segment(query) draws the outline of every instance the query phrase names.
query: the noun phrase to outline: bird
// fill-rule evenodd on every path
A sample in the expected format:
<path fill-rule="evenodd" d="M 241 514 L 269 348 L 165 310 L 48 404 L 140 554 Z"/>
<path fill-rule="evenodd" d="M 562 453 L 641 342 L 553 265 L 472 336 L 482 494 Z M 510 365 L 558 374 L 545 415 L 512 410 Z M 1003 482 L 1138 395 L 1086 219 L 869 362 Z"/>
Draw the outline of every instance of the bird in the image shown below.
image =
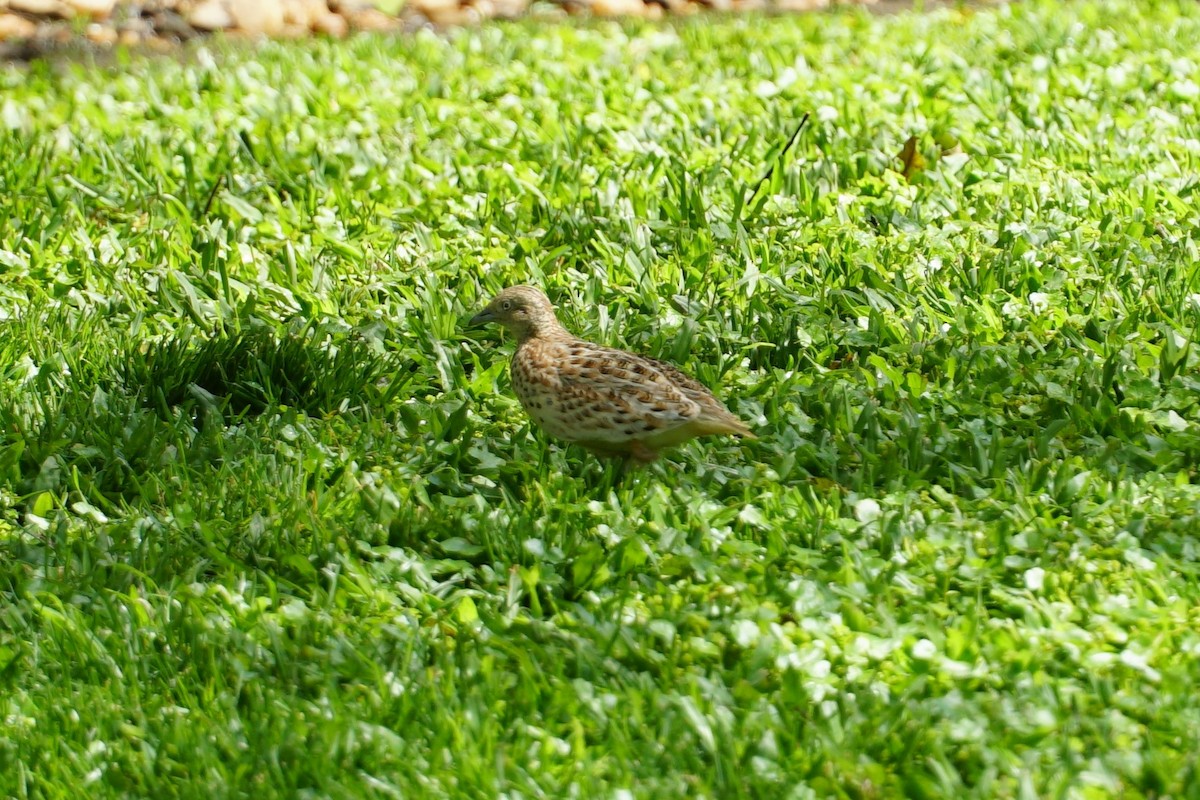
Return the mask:
<path fill-rule="evenodd" d="M 623 458 L 625 464 L 641 465 L 655 461 L 663 450 L 705 435 L 732 435 L 747 439 L 757 438 L 748 425 L 729 411 L 704 385 L 668 362 L 585 341 L 572 334 L 559 322 L 549 298 L 535 286 L 517 285 L 503 289 L 467 323 L 473 327 L 495 322 L 509 331 L 517 341 L 510 368 L 512 387 L 523 408 L 538 425 L 554 437 L 577 444 L 599 456 Z"/>

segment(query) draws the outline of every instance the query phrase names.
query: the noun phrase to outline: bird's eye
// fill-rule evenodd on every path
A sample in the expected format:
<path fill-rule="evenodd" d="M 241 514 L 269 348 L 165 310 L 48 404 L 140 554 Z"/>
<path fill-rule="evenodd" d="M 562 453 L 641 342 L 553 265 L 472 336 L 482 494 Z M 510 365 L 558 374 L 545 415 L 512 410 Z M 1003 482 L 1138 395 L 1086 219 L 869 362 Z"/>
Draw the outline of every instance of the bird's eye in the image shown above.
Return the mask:
<path fill-rule="evenodd" d="M 507 311 L 511 309 L 512 305 L 511 301 L 505 300 L 502 304 L 502 310 Z"/>

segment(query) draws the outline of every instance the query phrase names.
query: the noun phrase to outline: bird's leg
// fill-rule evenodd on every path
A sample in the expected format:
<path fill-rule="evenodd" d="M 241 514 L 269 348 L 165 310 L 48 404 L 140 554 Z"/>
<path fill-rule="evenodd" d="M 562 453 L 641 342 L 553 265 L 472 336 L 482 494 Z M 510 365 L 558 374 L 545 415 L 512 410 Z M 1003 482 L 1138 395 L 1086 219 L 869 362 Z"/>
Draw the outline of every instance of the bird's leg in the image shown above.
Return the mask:
<path fill-rule="evenodd" d="M 647 447 L 641 441 L 632 441 L 630 448 L 627 463 L 631 461 L 637 466 L 641 466 L 655 461 L 658 457 L 658 452 Z"/>
<path fill-rule="evenodd" d="M 631 445 L 627 454 L 620 461 L 614 477 L 614 484 L 621 482 L 626 478 L 657 459 L 658 453 L 646 447 L 642 443 L 634 441 Z"/>
<path fill-rule="evenodd" d="M 606 502 L 622 480 L 627 471 L 626 466 L 627 459 L 620 459 L 602 458 L 599 463 L 600 471 L 599 480 L 595 487 Z"/>

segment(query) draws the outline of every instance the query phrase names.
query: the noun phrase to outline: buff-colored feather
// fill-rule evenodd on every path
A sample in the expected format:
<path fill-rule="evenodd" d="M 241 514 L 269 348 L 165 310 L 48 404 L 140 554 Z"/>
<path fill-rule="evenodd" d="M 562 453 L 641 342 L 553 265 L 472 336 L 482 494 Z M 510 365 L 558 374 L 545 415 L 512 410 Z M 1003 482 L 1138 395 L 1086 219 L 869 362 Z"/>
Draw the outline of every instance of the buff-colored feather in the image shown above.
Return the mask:
<path fill-rule="evenodd" d="M 754 439 L 755 435 L 699 382 L 668 363 L 583 341 L 569 333 L 557 320 L 552 304 L 540 290 L 525 285 L 504 289 L 470 323 L 497 322 L 514 334 L 518 343 L 511 364 L 512 385 L 519 401 L 532 418 L 551 435 L 579 444 L 598 454 L 631 458 L 641 462 L 653 461 L 661 450 L 703 435 L 728 434 Z"/>

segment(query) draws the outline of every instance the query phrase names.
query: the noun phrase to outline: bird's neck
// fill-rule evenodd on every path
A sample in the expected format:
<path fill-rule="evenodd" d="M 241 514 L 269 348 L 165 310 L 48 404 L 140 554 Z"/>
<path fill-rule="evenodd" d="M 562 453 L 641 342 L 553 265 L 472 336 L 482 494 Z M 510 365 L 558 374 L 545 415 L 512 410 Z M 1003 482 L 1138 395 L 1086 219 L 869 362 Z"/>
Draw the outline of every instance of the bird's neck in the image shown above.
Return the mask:
<path fill-rule="evenodd" d="M 560 324 L 557 319 L 553 318 L 549 320 L 542 320 L 523 329 L 515 332 L 519 346 L 529 342 L 566 341 L 576 338 Z"/>

